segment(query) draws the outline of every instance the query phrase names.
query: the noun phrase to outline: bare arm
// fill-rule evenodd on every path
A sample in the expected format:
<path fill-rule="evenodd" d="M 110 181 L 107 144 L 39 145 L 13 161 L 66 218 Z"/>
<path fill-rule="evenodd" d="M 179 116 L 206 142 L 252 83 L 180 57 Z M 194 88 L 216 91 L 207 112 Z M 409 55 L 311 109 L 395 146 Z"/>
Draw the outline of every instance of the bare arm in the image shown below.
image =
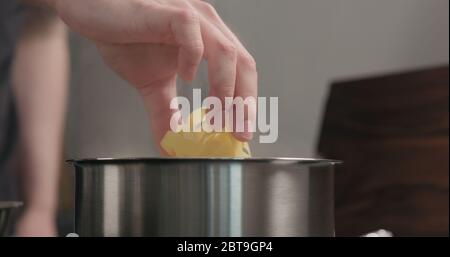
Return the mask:
<path fill-rule="evenodd" d="M 56 234 L 55 223 L 55 216 L 57 200 L 58 172 L 60 161 L 67 87 L 68 67 L 68 57 L 65 27 L 54 14 L 45 9 L 37 7 L 30 7 L 26 12 L 25 19 L 15 53 L 12 75 L 13 90 L 17 107 L 20 133 L 19 140 L 19 163 L 18 167 L 22 197 L 25 202 L 25 209 L 22 216 L 18 222 L 16 233 L 23 236 L 38 235 L 50 236 Z"/>

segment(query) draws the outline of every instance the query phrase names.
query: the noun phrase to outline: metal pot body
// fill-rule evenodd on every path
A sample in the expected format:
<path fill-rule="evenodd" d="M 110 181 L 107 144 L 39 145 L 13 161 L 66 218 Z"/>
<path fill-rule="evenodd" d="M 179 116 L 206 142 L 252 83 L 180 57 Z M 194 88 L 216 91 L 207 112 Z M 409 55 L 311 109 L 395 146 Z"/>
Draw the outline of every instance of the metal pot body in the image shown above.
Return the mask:
<path fill-rule="evenodd" d="M 335 161 L 310 159 L 279 158 L 269 159 L 219 159 L 199 158 L 185 159 L 155 158 L 153 159 L 93 159 L 72 161 L 76 166 L 75 215 L 75 232 L 81 236 L 334 236 L 334 210 L 333 177 Z"/>

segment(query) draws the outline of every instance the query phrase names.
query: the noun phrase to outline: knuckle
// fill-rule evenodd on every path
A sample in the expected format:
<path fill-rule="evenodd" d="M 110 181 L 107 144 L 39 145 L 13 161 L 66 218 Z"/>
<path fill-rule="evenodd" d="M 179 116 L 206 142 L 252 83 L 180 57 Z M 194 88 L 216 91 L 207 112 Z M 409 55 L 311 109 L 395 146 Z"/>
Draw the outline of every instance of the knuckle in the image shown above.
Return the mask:
<path fill-rule="evenodd" d="M 235 58 L 237 54 L 237 50 L 235 46 L 233 44 L 229 43 L 218 43 L 217 48 L 218 51 L 223 55 L 228 56 L 234 58 Z"/>
<path fill-rule="evenodd" d="M 204 47 L 202 41 L 197 41 L 199 42 L 194 42 L 189 46 L 189 50 L 193 55 L 197 56 L 201 56 L 203 55 Z"/>
<path fill-rule="evenodd" d="M 203 55 L 204 51 L 204 48 L 202 42 L 195 42 L 187 46 L 187 51 L 190 58 L 188 59 L 191 60 L 192 64 L 197 64 L 198 60 L 200 60 Z"/>
<path fill-rule="evenodd" d="M 257 67 L 255 59 L 249 54 L 244 54 L 240 56 L 240 60 L 239 60 L 242 65 L 248 69 L 255 72 L 257 71 Z"/>
<path fill-rule="evenodd" d="M 218 16 L 218 14 L 215 8 L 209 3 L 205 2 L 201 2 L 201 8 L 202 8 L 204 13 L 208 16 L 214 18 Z"/>
<path fill-rule="evenodd" d="M 226 96 L 233 96 L 234 94 L 234 84 L 232 80 L 223 78 L 221 79 L 213 79 L 215 80 L 211 81 L 211 85 L 213 89 L 213 94 L 223 97 Z"/>
<path fill-rule="evenodd" d="M 216 87 L 215 92 L 220 99 L 223 99 L 225 97 L 232 97 L 234 94 L 234 86 L 228 85 L 228 86 L 221 84 Z"/>
<path fill-rule="evenodd" d="M 177 12 L 177 17 L 180 23 L 186 25 L 194 24 L 198 24 L 200 19 L 197 13 L 191 10 L 185 9 L 187 10 L 181 10 Z"/>

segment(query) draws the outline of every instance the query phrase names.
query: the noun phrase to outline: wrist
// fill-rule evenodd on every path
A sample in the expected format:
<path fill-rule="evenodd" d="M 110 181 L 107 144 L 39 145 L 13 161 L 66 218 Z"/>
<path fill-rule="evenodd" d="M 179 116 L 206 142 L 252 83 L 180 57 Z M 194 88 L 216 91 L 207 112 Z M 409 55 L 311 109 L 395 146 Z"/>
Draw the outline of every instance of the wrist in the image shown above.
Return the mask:
<path fill-rule="evenodd" d="M 27 205 L 29 206 L 24 206 L 23 214 L 31 214 L 38 215 L 41 217 L 47 217 L 51 219 L 55 218 L 56 216 L 56 208 L 52 207 L 53 206 L 37 205 Z"/>

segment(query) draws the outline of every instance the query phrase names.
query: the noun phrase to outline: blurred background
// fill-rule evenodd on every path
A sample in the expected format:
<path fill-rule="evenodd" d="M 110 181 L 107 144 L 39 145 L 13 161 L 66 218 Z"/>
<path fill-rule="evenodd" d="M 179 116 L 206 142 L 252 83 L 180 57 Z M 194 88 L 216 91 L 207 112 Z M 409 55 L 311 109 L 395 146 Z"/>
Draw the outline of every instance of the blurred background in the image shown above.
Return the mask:
<path fill-rule="evenodd" d="M 371 78 L 385 77 L 372 83 L 372 89 L 378 85 L 403 84 L 403 90 L 384 94 L 402 97 L 408 90 L 408 73 L 424 70 L 433 72 L 438 78 L 421 73 L 417 75 L 426 87 L 428 78 L 441 85 L 440 95 L 445 103 L 438 108 L 444 116 L 443 132 L 438 151 L 447 156 L 440 159 L 436 169 L 441 169 L 431 181 L 443 181 L 439 193 L 426 196 L 440 200 L 429 210 L 437 214 L 428 218 L 438 220 L 429 234 L 448 234 L 448 71 L 449 51 L 449 0 L 381 0 L 377 1 L 345 0 L 227 0 L 223 1 L 211 1 L 225 21 L 238 35 L 256 59 L 259 73 L 259 96 L 279 96 L 279 138 L 275 144 L 252 144 L 253 156 L 264 157 L 275 156 L 308 157 L 322 156 L 345 159 L 351 162 L 352 156 L 342 155 L 336 147 L 319 151 L 318 146 L 320 136 L 326 136 L 322 144 L 339 144 L 322 129 L 323 121 L 327 121 L 326 110 L 332 84 L 342 88 L 351 81 L 365 79 L 360 84 L 364 87 Z M 158 156 L 151 139 L 143 104 L 137 94 L 103 64 L 93 44 L 71 32 L 70 36 L 71 56 L 71 86 L 65 138 L 64 158 Z M 353 235 L 374 228 L 391 228 L 389 218 L 356 231 L 345 225 L 352 216 L 362 215 L 368 219 L 374 208 L 381 213 L 388 212 L 391 206 L 366 208 L 363 214 L 359 211 L 369 197 L 362 197 L 360 190 L 351 194 L 352 200 L 337 192 L 337 197 L 343 197 L 337 204 L 338 234 Z M 61 234 L 71 232 L 72 198 L 71 168 L 62 163 L 61 206 Z M 190 95 L 192 87 L 207 88 L 206 74 L 203 68 L 194 82 L 190 86 L 180 82 L 179 91 L 181 95 Z M 382 170 L 385 165 L 396 163 L 398 159 L 390 161 L 378 154 L 387 151 L 380 148 L 373 157 L 379 161 L 375 166 Z M 405 235 L 414 235 L 425 230 L 407 230 L 391 225 Z M 385 78 L 400 73 L 407 74 L 402 77 Z M 383 100 L 379 97 L 378 102 L 383 107 Z M 356 170 L 362 166 L 349 165 Z M 348 183 L 338 178 L 337 183 Z M 346 216 L 347 220 L 341 218 L 340 213 Z M 421 173 L 428 174 L 426 167 Z M 337 184 L 337 190 L 341 190 L 342 186 Z M 356 207 L 347 202 L 358 203 Z M 436 67 L 444 67 L 436 72 Z M 368 150 L 367 155 L 375 154 Z M 382 110 L 380 115 L 388 113 Z M 371 160 L 364 156 L 364 160 Z"/>

